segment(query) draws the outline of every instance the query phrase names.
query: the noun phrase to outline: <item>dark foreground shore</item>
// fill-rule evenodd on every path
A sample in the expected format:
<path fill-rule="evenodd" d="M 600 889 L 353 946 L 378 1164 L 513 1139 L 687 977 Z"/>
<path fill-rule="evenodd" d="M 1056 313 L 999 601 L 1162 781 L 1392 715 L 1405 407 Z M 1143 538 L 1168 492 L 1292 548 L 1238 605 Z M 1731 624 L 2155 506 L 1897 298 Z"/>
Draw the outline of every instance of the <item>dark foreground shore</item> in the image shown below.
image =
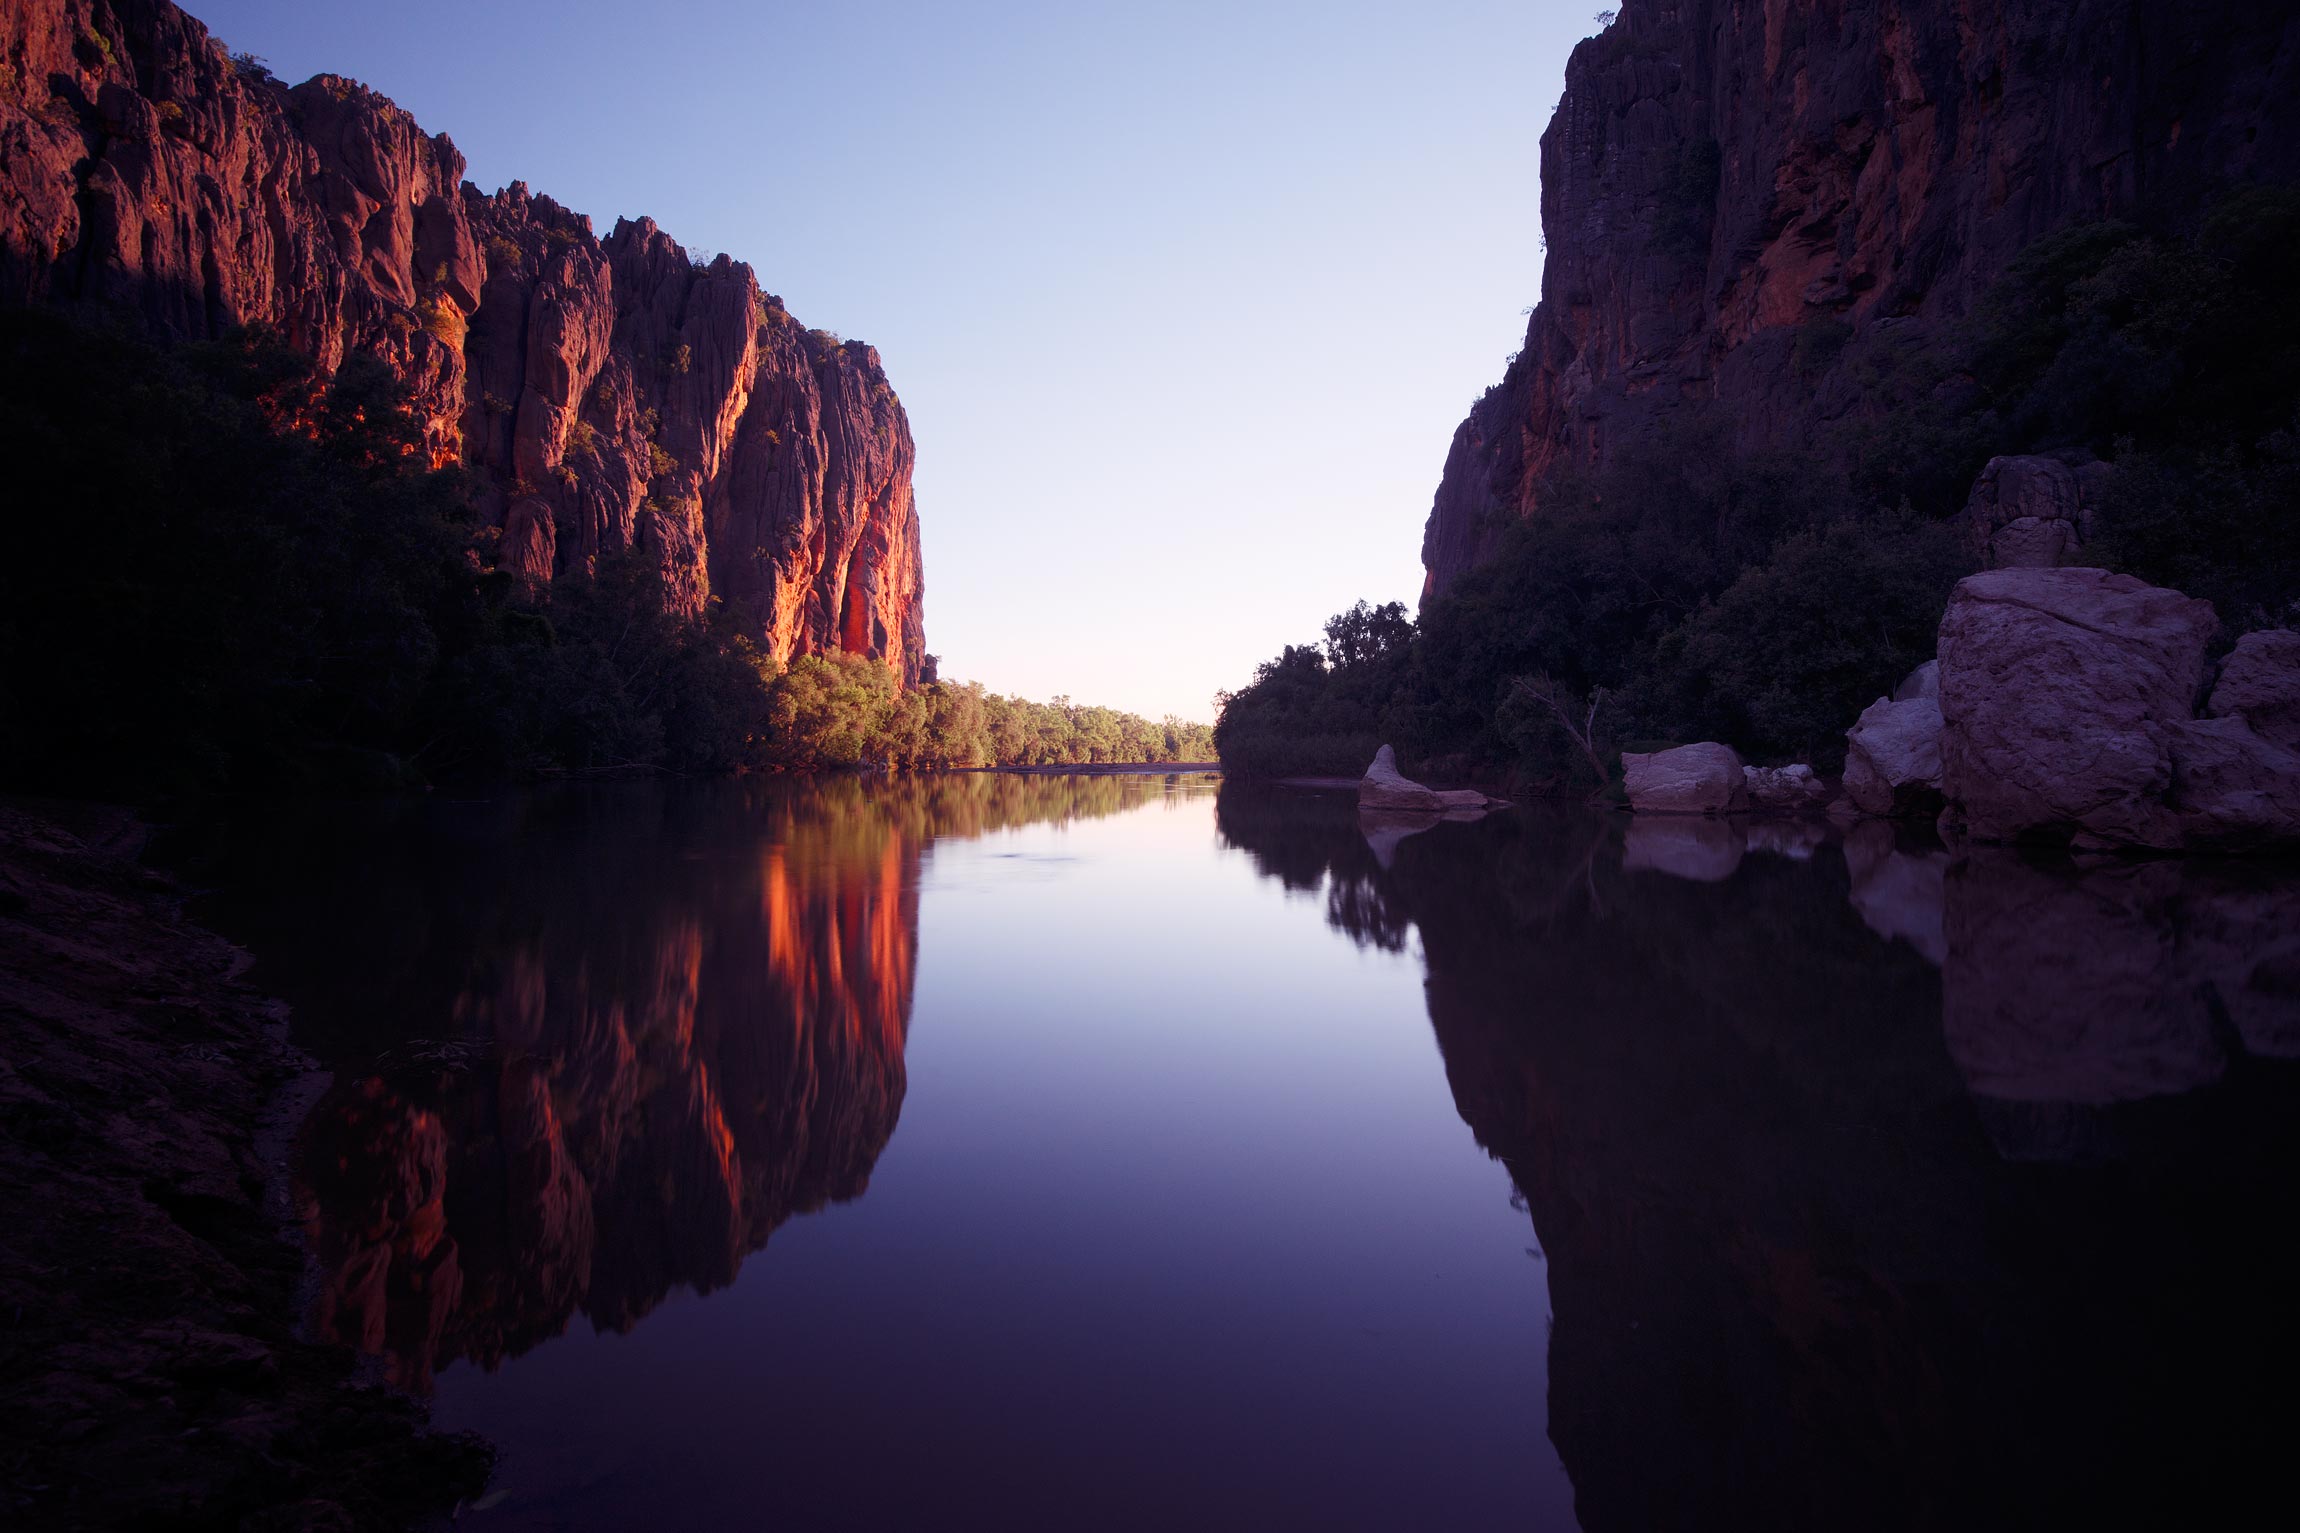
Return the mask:
<path fill-rule="evenodd" d="M 431 1433 L 418 1403 L 361 1381 L 349 1351 L 299 1340 L 295 1324 L 304 1260 L 272 1179 L 286 1146 L 267 1145 L 265 1106 L 302 1074 L 277 1006 L 236 981 L 243 957 L 223 939 L 183 920 L 173 886 L 138 863 L 143 828 L 123 810 L 0 806 L 0 1524 L 11 1528 L 384 1529 L 422 1522 L 483 1491 L 492 1454 L 479 1440 Z"/>

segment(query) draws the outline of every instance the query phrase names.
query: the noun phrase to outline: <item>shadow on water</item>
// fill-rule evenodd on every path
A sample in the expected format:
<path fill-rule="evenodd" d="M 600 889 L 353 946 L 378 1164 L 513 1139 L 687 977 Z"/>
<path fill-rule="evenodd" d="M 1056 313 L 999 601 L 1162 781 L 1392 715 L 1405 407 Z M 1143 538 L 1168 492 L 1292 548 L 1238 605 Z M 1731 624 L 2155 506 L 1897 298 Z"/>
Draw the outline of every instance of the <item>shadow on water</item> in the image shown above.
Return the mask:
<path fill-rule="evenodd" d="M 215 920 L 264 957 L 253 978 L 294 1003 L 298 1042 L 335 1071 L 296 1142 L 294 1191 L 319 1267 L 313 1330 L 384 1359 L 393 1381 L 420 1390 L 458 1358 L 493 1367 L 561 1333 L 578 1313 L 603 1330 L 628 1330 L 676 1288 L 717 1289 L 790 1217 L 861 1196 L 899 1118 L 916 956 L 920 867 L 938 839 L 1122 813 L 1169 790 L 1164 775 L 1051 777 L 979 774 L 883 780 L 836 778 L 561 790 L 477 800 L 393 800 L 256 811 L 185 832 L 181 856 L 226 892 L 210 902 Z"/>
<path fill-rule="evenodd" d="M 1543 807 L 1368 843 L 1349 799 L 1225 784 L 1216 811 L 1223 838 L 1292 890 L 1324 890 L 1329 923 L 1361 944 L 1394 950 L 1416 935 L 1426 960 L 1428 1010 L 1457 1108 L 1478 1143 L 1508 1167 L 1549 1262 L 1551 1429 L 1586 1529 L 2208 1525 L 2284 1499 L 2300 1258 L 2291 1218 L 2300 1162 L 2300 882 L 2284 871 L 2163 863 L 2082 870 L 1989 850 L 1957 859 L 1907 832 L 1645 820 Z"/>

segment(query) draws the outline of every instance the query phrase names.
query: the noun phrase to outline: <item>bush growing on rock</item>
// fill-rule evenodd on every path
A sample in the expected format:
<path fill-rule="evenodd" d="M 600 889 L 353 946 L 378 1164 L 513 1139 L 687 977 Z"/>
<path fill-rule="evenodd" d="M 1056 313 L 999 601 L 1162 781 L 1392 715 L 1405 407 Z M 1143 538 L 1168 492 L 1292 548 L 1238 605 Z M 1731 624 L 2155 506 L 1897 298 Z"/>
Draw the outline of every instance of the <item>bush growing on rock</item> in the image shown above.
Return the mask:
<path fill-rule="evenodd" d="M 1809 761 L 1832 773 L 1842 765 L 1844 723 L 1880 693 L 1880 679 L 1902 676 L 1933 654 L 1941 610 L 1968 563 L 1945 527 L 1898 517 L 1844 522 L 1788 538 L 1767 563 L 1744 570 L 1734 583 L 1663 637 L 1629 707 L 1654 733 L 1742 742 L 1759 755 Z"/>

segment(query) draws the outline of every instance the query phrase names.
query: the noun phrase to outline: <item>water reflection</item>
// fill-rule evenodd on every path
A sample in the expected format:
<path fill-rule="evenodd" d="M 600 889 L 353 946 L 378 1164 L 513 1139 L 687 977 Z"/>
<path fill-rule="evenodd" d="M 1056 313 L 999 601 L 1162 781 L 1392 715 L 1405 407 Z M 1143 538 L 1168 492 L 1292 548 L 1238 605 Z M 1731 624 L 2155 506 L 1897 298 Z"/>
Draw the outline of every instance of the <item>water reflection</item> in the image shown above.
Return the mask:
<path fill-rule="evenodd" d="M 628 1330 L 677 1288 L 720 1288 L 790 1217 L 861 1196 L 899 1118 L 916 957 L 920 866 L 936 839 L 1120 813 L 1167 791 L 1165 777 L 979 775 L 872 782 L 854 778 L 566 792 L 483 801 L 332 806 L 217 833 L 210 871 L 229 887 L 310 889 L 311 899 L 220 912 L 267 960 L 259 978 L 296 999 L 303 1045 L 336 1064 L 336 1080 L 304 1124 L 294 1162 L 296 1200 L 319 1267 L 313 1329 L 385 1360 L 394 1381 L 420 1390 L 457 1358 L 493 1367 L 561 1333 L 578 1313 L 600 1330 Z M 372 969 L 341 962 L 351 949 L 389 957 Z M 305 865 L 363 876 L 303 876 Z"/>
<path fill-rule="evenodd" d="M 520 1526 L 708 1525 L 773 1513 L 810 1526 L 1161 1526 L 1328 1526 L 1508 1526 L 1563 1485 L 1539 1448 L 1549 1432 L 1588 1530 L 2192 1524 L 2280 1495 L 2300 1263 L 2289 1215 L 2300 1163 L 2300 883 L 2273 869 L 2195 864 L 2077 866 L 1946 850 L 1919 830 L 1661 822 L 1524 806 L 1479 822 L 1362 827 L 1349 799 L 1225 785 L 1212 812 L 1162 778 L 979 777 L 620 788 L 260 815 L 216 839 L 211 881 L 270 895 L 215 914 L 297 1007 L 298 1038 L 336 1071 L 301 1138 L 296 1181 L 322 1271 L 313 1320 L 419 1386 L 456 1359 L 476 1363 L 441 1385 L 442 1414 L 504 1435 L 519 1473 L 493 1518 Z M 631 1329 L 676 1290 L 721 1288 L 794 1216 L 864 1194 L 872 1200 L 629 1347 L 536 1349 L 569 1328 Z M 1163 801 L 1178 811 L 1071 838 L 935 850 L 1004 827 L 1121 815 Z M 885 1161 L 916 1066 L 906 1154 Z M 1549 1303 L 1546 1391 L 1533 1350 Z"/>
<path fill-rule="evenodd" d="M 1326 895 L 1330 923 L 1358 941 L 1393 948 L 1415 933 L 1427 960 L 1427 1008 L 1460 1116 L 1521 1192 L 1549 1265 L 1551 1429 L 1587 1529 L 2188 1524 L 2278 1501 L 2300 1339 L 2289 1300 L 2300 1266 L 2289 1215 L 2300 1174 L 2300 1082 L 2291 1064 L 2300 996 L 2300 884 L 2278 872 L 2174 863 L 2078 870 L 1991 852 L 1959 858 L 1880 826 L 1832 850 L 1803 837 L 1754 845 L 1738 828 L 1523 809 L 1476 827 L 1438 826 L 1373 857 L 1349 803 L 1228 785 L 1218 808 L 1222 835 L 1269 875 Z"/>

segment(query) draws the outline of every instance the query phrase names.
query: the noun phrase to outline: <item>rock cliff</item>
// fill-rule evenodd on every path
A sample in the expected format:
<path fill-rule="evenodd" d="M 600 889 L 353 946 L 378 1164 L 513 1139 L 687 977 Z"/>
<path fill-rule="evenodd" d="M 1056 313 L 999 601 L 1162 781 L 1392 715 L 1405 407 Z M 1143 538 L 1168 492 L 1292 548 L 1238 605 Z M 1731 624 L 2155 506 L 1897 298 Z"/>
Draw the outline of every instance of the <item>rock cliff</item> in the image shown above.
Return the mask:
<path fill-rule="evenodd" d="M 588 571 L 600 556 L 635 548 L 659 557 L 671 606 L 697 616 L 716 600 L 776 658 L 836 650 L 872 656 L 912 681 L 924 668 L 921 561 L 908 422 L 873 348 L 800 325 L 739 261 L 698 262 L 647 219 L 620 222 L 603 241 L 581 216 L 516 182 L 489 196 L 465 180 L 463 156 L 378 93 L 331 74 L 291 87 L 227 50 L 167 0 L 22 0 L 0 11 L 0 300 L 129 315 L 170 339 L 203 340 L 240 325 L 266 325 L 329 368 L 362 351 L 384 359 L 412 389 L 435 463 L 465 462 L 480 472 L 501 568 L 536 584 Z"/>
<path fill-rule="evenodd" d="M 2300 10 L 2228 0 L 2165 7 L 2132 0 L 1886 0 L 1624 0 L 1613 24 L 1573 51 L 1559 108 L 1541 142 L 1544 280 L 1522 349 L 1456 432 L 1424 536 L 1425 597 L 1489 555 L 1506 521 L 1534 513 L 1539 476 L 1562 463 L 1596 464 L 1654 414 L 1692 402 L 1715 402 L 1742 447 L 1794 446 L 1860 405 L 1851 342 L 1886 326 L 1936 327 L 1962 316 L 2023 246 L 2069 221 L 2110 216 L 2178 220 L 2232 180 L 2288 178 L 2300 170 Z"/>

